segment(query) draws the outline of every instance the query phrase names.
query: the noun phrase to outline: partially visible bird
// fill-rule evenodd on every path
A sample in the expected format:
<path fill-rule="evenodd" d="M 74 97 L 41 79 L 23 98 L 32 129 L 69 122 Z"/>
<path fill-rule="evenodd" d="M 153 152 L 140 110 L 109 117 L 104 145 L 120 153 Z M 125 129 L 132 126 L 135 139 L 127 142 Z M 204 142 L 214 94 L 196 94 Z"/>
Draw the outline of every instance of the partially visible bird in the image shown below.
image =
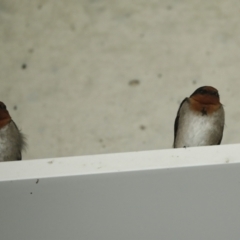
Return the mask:
<path fill-rule="evenodd" d="M 9 114 L 5 104 L 2 102 L 0 102 L 0 162 L 3 161 L 8 161 L 21 160 L 22 158 L 21 152 L 26 146 L 25 136 L 23 135 L 14 122 Z"/>
<path fill-rule="evenodd" d="M 210 86 L 204 86 L 197 89 L 189 98 L 185 98 L 180 105 L 177 114 L 175 121 L 174 128 L 174 140 L 173 147 L 176 148 L 212 145 L 219 145 L 221 142 L 223 134 L 225 118 L 224 110 L 219 98 L 218 90 Z"/>

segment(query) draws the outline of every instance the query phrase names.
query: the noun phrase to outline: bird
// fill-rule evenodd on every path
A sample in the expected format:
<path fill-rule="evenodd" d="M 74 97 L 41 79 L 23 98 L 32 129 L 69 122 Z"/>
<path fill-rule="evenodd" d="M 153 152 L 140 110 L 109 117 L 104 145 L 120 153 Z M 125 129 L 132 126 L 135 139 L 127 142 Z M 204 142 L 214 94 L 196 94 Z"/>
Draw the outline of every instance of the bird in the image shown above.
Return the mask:
<path fill-rule="evenodd" d="M 15 123 L 12 119 L 7 109 L 6 105 L 2 102 L 0 102 L 0 162 L 7 161 L 22 160 L 22 152 L 26 147 L 26 138 L 24 134 L 20 131 Z"/>
<path fill-rule="evenodd" d="M 191 94 L 189 98 L 185 98 L 181 103 L 176 116 L 174 126 L 174 139 L 173 148 L 183 148 L 199 146 L 218 145 L 220 144 L 222 139 L 225 121 L 225 114 L 223 106 L 220 101 L 218 90 L 213 87 L 209 86 L 204 86 L 197 89 Z"/>

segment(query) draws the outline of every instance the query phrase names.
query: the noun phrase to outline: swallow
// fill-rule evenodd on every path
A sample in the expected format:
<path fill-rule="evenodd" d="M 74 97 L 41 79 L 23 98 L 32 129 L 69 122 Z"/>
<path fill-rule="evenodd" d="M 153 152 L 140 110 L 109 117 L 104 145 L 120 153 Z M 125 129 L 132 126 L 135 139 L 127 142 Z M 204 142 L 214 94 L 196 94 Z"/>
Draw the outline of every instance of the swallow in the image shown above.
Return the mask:
<path fill-rule="evenodd" d="M 213 87 L 209 86 L 204 86 L 199 88 L 188 98 L 186 98 L 182 101 L 178 110 L 174 125 L 174 141 L 173 146 L 174 148 L 191 147 L 197 146 L 218 145 L 221 143 L 224 128 L 225 116 L 223 105 L 220 102 L 220 98 L 218 92 L 218 90 Z"/>
<path fill-rule="evenodd" d="M 5 161 L 23 160 L 22 159 L 22 150 L 24 150 L 26 146 L 26 142 L 24 134 L 20 131 L 15 123 L 12 119 L 7 109 L 5 104 L 2 102 L 0 102 L 0 162 Z"/>

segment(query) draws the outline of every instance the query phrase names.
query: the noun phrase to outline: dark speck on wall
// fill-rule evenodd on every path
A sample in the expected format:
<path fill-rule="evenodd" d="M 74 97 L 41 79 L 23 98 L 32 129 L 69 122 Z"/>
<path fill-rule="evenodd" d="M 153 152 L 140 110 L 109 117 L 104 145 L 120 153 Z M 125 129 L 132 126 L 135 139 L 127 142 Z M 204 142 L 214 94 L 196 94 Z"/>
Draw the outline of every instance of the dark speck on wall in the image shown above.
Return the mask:
<path fill-rule="evenodd" d="M 32 49 L 31 47 L 28 51 L 29 53 L 33 53 L 34 51 L 33 47 Z"/>
<path fill-rule="evenodd" d="M 40 183 L 39 182 L 39 179 L 37 179 L 36 184 Z"/>
<path fill-rule="evenodd" d="M 14 105 L 13 109 L 16 110 L 17 110 L 17 105 Z"/>
<path fill-rule="evenodd" d="M 143 130 L 147 129 L 146 128 L 146 126 L 142 125 L 140 125 L 140 129 Z"/>
<path fill-rule="evenodd" d="M 26 69 L 27 67 L 28 66 L 24 63 L 23 65 L 22 63 L 22 69 Z"/>
<path fill-rule="evenodd" d="M 194 85 L 198 82 L 195 80 L 193 80 L 192 83 Z"/>
<path fill-rule="evenodd" d="M 162 74 L 160 72 L 158 75 L 158 78 L 161 78 L 162 76 Z"/>
<path fill-rule="evenodd" d="M 31 191 L 30 194 L 33 194 Z"/>
<path fill-rule="evenodd" d="M 101 144 L 102 148 L 105 148 L 106 146 L 104 143 L 103 139 L 100 138 L 99 141 Z"/>
<path fill-rule="evenodd" d="M 136 86 L 140 84 L 140 81 L 136 79 L 132 79 L 134 80 L 130 80 L 129 83 L 130 86 Z"/>

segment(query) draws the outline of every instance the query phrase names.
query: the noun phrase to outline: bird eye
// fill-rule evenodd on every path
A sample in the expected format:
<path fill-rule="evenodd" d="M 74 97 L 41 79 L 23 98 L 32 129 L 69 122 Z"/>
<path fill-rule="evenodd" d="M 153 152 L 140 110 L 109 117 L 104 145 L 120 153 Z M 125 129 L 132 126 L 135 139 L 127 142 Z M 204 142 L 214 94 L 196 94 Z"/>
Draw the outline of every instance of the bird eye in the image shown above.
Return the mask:
<path fill-rule="evenodd" d="M 205 94 L 207 92 L 205 90 L 201 89 L 199 91 L 200 94 Z"/>

